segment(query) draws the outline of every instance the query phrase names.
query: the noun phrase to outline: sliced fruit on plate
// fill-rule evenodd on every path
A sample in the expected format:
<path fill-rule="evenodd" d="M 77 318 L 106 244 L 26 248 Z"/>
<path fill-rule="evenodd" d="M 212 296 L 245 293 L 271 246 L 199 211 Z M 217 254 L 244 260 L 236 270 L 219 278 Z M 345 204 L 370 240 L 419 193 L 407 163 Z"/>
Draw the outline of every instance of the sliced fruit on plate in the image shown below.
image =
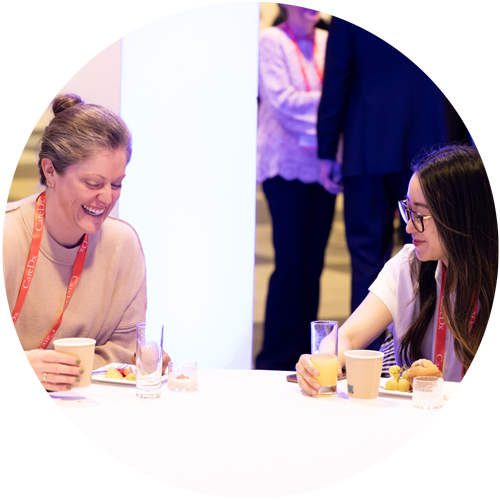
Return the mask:
<path fill-rule="evenodd" d="M 117 379 L 122 379 L 123 377 L 122 373 L 117 369 L 114 367 L 109 367 L 106 374 L 106 378 Z"/>

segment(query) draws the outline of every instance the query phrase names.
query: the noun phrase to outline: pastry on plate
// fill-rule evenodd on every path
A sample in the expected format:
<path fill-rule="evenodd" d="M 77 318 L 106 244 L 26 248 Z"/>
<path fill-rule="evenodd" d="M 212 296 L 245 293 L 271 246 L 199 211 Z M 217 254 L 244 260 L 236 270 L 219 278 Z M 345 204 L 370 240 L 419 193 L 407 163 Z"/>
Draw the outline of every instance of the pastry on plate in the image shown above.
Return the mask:
<path fill-rule="evenodd" d="M 408 371 L 407 375 L 407 379 L 411 386 L 413 386 L 413 379 L 418 376 L 431 376 L 442 377 L 442 373 L 437 366 L 430 361 L 426 359 L 420 359 L 413 363 Z"/>

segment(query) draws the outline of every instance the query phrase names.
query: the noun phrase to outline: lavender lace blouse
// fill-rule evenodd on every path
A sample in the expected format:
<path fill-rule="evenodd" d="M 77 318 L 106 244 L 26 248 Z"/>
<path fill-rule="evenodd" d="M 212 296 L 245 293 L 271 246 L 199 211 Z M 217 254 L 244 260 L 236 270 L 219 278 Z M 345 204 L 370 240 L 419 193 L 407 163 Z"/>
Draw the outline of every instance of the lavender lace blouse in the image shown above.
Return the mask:
<path fill-rule="evenodd" d="M 258 121 L 257 148 L 257 183 L 279 175 L 287 180 L 299 180 L 304 183 L 320 182 L 320 167 L 316 146 L 316 133 L 317 111 L 321 95 L 321 81 L 318 70 L 322 75 L 328 32 L 316 28 L 314 35 L 316 46 L 316 63 L 314 59 L 312 39 L 296 40 L 302 54 L 302 65 L 298 56 L 296 46 L 286 33 L 278 27 L 270 27 L 260 33 L 259 72 L 259 91 L 260 101 Z M 310 88 L 308 92 L 306 78 Z M 306 75 L 304 79 L 303 69 Z"/>

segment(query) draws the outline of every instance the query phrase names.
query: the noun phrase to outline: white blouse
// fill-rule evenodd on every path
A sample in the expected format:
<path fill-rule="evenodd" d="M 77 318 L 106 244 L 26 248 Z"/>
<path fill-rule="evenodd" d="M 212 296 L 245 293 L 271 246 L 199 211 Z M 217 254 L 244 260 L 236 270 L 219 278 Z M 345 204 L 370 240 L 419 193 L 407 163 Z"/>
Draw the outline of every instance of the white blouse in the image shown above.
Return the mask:
<path fill-rule="evenodd" d="M 414 283 L 411 278 L 410 263 L 415 253 L 415 245 L 408 244 L 395 256 L 387 262 L 377 278 L 368 289 L 382 300 L 389 310 L 394 321 L 389 328 L 393 333 L 396 362 L 401 366 L 402 362 L 399 358 L 399 344 L 410 325 L 417 316 L 419 309 L 419 301 L 418 297 L 413 300 L 414 294 Z M 446 328 L 445 347 L 443 369 L 443 378 L 448 381 L 460 382 L 462 378 L 462 366 L 455 354 L 453 335 Z M 427 330 L 422 343 L 422 354 L 425 359 L 434 361 L 435 346 L 438 314 L 439 301 L 437 299 L 433 319 Z M 435 274 L 437 294 L 439 299 L 441 286 L 442 262 L 439 260 Z"/>

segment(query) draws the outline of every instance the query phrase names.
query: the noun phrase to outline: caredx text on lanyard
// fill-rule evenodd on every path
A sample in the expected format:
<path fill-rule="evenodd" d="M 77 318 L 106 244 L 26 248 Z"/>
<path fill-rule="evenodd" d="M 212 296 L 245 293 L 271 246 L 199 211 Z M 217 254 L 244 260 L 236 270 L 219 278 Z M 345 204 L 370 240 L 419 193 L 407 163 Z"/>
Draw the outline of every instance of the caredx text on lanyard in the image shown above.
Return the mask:
<path fill-rule="evenodd" d="M 441 287 L 438 311 L 438 316 L 435 348 L 434 363 L 441 372 L 443 371 L 444 356 L 446 335 L 446 324 L 443 315 L 442 306 L 444 294 L 444 288 L 446 276 L 446 268 L 444 264 L 442 264 L 442 272 Z M 471 317 L 469 325 L 469 332 L 471 331 L 478 311 L 478 306 L 477 303 Z M 462 379 L 466 371 L 462 368 Z"/>
<path fill-rule="evenodd" d="M 289 24 L 286 22 L 279 26 L 289 37 L 292 42 L 293 42 L 304 80 L 306 89 L 309 92 L 311 89 L 310 85 L 304 65 L 303 61 L 304 57 L 297 43 L 295 34 L 293 30 Z M 315 41 L 314 34 L 314 30 L 310 38 L 313 43 L 313 58 L 314 66 L 318 75 L 320 81 L 323 82 L 323 73 L 320 69 L 317 62 L 317 47 Z"/>
<path fill-rule="evenodd" d="M 38 257 L 43 231 L 45 217 L 46 199 L 46 194 L 44 190 L 36 200 L 34 223 L 32 241 L 30 251 L 24 272 L 23 278 L 18 296 L 12 315 L 12 319 L 15 326 L 29 289 L 34 273 Z M 80 278 L 85 261 L 88 244 L 88 234 L 85 234 L 76 257 L 65 300 L 61 314 L 55 325 L 49 332 L 40 346 L 40 349 L 45 349 L 53 338 L 62 321 L 63 315 L 66 308 Z"/>

